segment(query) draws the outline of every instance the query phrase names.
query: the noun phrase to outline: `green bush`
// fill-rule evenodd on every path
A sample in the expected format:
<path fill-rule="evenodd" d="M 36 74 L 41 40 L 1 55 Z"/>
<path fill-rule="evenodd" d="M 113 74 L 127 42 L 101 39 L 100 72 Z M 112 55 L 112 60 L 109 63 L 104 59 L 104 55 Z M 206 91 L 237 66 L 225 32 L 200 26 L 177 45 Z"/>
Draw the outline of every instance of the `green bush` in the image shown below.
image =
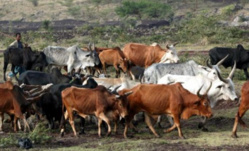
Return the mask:
<path fill-rule="evenodd" d="M 140 19 L 145 18 L 172 18 L 173 14 L 173 12 L 172 8 L 168 5 L 164 3 L 157 2 L 146 0 L 142 0 L 138 1 L 124 1 L 120 7 L 117 7 L 115 11 L 118 16 L 122 17 L 135 16 Z"/>
<path fill-rule="evenodd" d="M 46 128 L 45 124 L 41 123 L 40 123 L 38 124 L 37 124 L 34 130 L 30 133 L 29 133 L 28 137 L 36 144 L 44 144 L 48 142 L 52 139 L 52 136 L 49 135 L 49 130 L 50 129 Z"/>
<path fill-rule="evenodd" d="M 235 9 L 235 4 L 231 4 L 231 5 L 226 6 L 221 9 L 222 14 L 227 15 L 231 15 Z"/>
<path fill-rule="evenodd" d="M 42 23 L 42 27 L 47 30 L 51 29 L 50 28 L 50 24 L 52 23 L 48 20 L 44 20 Z"/>

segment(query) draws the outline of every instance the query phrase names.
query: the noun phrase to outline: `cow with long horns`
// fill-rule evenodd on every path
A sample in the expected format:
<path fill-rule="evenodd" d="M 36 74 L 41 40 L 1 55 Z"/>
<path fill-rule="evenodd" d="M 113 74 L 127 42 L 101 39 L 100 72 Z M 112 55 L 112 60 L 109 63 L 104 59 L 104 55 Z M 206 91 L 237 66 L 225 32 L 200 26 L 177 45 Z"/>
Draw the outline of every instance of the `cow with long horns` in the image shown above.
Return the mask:
<path fill-rule="evenodd" d="M 202 74 L 206 76 L 211 79 L 215 79 L 218 78 L 218 73 L 216 72 L 220 72 L 219 68 L 218 66 L 229 56 L 226 56 L 226 57 L 219 61 L 216 65 L 209 66 L 208 62 L 207 63 L 208 67 L 203 66 L 196 63 L 195 61 L 191 60 L 187 62 L 183 63 L 173 64 L 168 64 L 160 63 L 154 64 L 149 67 L 144 71 L 143 82 L 146 83 L 154 83 L 154 84 L 158 83 L 158 80 L 167 74 L 180 75 L 186 75 L 195 76 L 199 74 Z"/>
<path fill-rule="evenodd" d="M 131 122 L 135 114 L 139 112 L 145 112 L 145 121 L 146 123 L 157 138 L 159 136 L 156 132 L 152 125 L 150 120 L 150 116 L 156 116 L 166 114 L 174 118 L 174 125 L 170 128 L 164 131 L 169 132 L 177 128 L 180 138 L 184 138 L 181 130 L 180 119 L 187 119 L 194 115 L 199 115 L 208 117 L 212 117 L 212 114 L 208 99 L 207 94 L 212 85 L 211 82 L 209 87 L 203 95 L 200 95 L 201 88 L 198 90 L 197 95 L 190 93 L 188 90 L 184 89 L 180 83 L 175 84 L 171 85 L 145 84 L 141 84 L 131 89 L 126 89 L 119 91 L 119 95 L 122 95 L 128 92 L 132 91 L 133 93 L 127 97 L 128 101 L 128 109 L 129 113 L 127 117 L 126 116 L 126 121 L 124 133 L 124 137 L 127 138 L 127 131 L 129 125 L 135 128 Z"/>

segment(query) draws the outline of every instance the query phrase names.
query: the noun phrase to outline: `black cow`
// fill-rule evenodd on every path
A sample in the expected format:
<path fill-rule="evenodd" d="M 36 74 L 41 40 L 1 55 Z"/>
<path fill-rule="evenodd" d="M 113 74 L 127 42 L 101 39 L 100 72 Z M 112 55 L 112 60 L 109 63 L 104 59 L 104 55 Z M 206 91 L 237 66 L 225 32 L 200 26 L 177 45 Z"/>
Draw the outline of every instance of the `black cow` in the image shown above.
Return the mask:
<path fill-rule="evenodd" d="M 74 81 L 72 77 L 65 75 L 61 74 L 60 70 L 57 68 L 53 68 L 51 73 L 46 73 L 38 71 L 26 71 L 24 72 L 19 76 L 18 83 L 21 84 L 23 83 L 29 85 L 45 85 L 50 83 L 55 84 L 64 83 L 68 83 Z M 77 78 L 75 78 L 78 80 L 81 80 Z"/>
<path fill-rule="evenodd" d="M 213 65 L 220 61 L 223 58 L 228 55 L 229 55 L 228 57 L 222 64 L 225 68 L 229 67 L 233 67 L 234 63 L 235 60 L 237 65 L 236 68 L 241 69 L 243 69 L 247 79 L 249 79 L 249 75 L 247 69 L 249 65 L 249 51 L 244 49 L 244 47 L 240 44 L 236 47 L 238 48 L 229 48 L 217 47 L 213 48 L 209 51 L 209 55 L 211 60 L 211 62 Z"/>
<path fill-rule="evenodd" d="M 75 84 L 58 84 L 51 86 L 49 92 L 44 95 L 43 96 L 40 101 L 39 100 L 36 104 L 38 108 L 37 109 L 44 115 L 45 115 L 49 123 L 49 126 L 52 130 L 54 127 L 54 122 L 56 121 L 60 121 L 62 116 L 62 103 L 61 92 L 65 89 L 69 87 L 74 86 L 84 88 L 94 88 L 98 85 L 94 79 L 90 78 L 89 78 L 83 83 L 87 83 L 85 85 L 81 85 L 81 83 Z M 84 133 L 84 124 L 85 122 L 83 118 L 81 118 L 81 124 L 82 128 L 81 133 Z"/>
<path fill-rule="evenodd" d="M 4 68 L 3 66 L 4 74 L 4 79 L 6 82 L 6 72 L 8 64 L 11 63 L 12 65 L 11 70 L 14 74 L 15 78 L 16 78 L 14 71 L 15 66 L 21 66 L 25 68 L 27 70 L 35 70 L 36 68 L 40 68 L 41 72 L 44 68 L 44 67 L 48 65 L 45 54 L 43 52 L 39 52 L 31 51 L 33 50 L 29 47 L 26 47 L 22 49 L 18 48 L 9 47 L 8 49 L 4 51 Z"/>

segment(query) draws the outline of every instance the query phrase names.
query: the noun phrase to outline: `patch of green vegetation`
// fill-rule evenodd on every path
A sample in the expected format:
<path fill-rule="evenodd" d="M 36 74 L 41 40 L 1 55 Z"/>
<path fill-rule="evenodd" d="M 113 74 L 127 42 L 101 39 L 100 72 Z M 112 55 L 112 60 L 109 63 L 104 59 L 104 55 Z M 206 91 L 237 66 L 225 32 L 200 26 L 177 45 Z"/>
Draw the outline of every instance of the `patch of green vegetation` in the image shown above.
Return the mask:
<path fill-rule="evenodd" d="M 39 123 L 39 125 L 38 123 L 32 132 L 28 134 L 28 137 L 36 144 L 44 144 L 49 142 L 52 138 L 51 134 L 50 136 L 49 134 L 49 130 L 50 129 L 46 128 L 46 125 L 42 123 Z"/>
<path fill-rule="evenodd" d="M 222 8 L 221 10 L 222 14 L 227 15 L 227 16 L 232 14 L 234 12 L 235 8 L 236 5 L 234 4 L 230 4 L 232 5 L 228 5 Z"/>
<path fill-rule="evenodd" d="M 116 13 L 121 17 L 135 16 L 139 19 L 148 18 L 166 18 L 168 19 L 172 17 L 173 15 L 173 11 L 170 5 L 164 3 L 151 1 L 147 0 L 139 1 L 131 1 L 125 0 L 127 1 L 123 1 L 121 6 L 116 8 Z"/>

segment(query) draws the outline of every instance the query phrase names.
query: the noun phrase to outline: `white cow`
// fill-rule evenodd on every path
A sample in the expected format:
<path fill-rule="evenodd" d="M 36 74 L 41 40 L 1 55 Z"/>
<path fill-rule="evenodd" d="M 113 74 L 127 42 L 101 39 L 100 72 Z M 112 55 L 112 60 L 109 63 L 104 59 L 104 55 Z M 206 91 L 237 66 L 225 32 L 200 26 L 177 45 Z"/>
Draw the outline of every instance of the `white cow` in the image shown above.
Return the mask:
<path fill-rule="evenodd" d="M 154 84 L 158 83 L 158 80 L 167 74 L 182 75 L 187 75 L 194 76 L 200 74 L 201 74 L 205 75 L 211 79 L 216 79 L 217 77 L 217 72 L 221 72 L 220 71 L 218 67 L 228 56 L 228 54 L 226 57 L 221 60 L 215 65 L 214 65 L 207 67 L 200 65 L 198 65 L 195 61 L 191 60 L 187 62 L 183 63 L 171 64 L 163 63 L 159 63 L 153 64 L 146 69 L 145 68 L 143 79 L 144 83 L 154 83 Z"/>
<path fill-rule="evenodd" d="M 111 90 L 117 89 L 116 90 L 116 91 L 120 91 L 120 90 L 128 88 L 126 89 L 128 89 L 132 88 L 137 85 L 141 83 L 140 82 L 136 82 L 132 80 L 129 80 L 123 77 L 119 78 L 94 78 L 94 80 L 99 84 L 97 85 L 102 85 Z"/>
<path fill-rule="evenodd" d="M 70 73 L 74 68 L 76 73 L 77 72 L 81 69 L 85 69 L 87 67 L 92 67 L 95 65 L 100 63 L 99 59 L 97 55 L 96 51 L 83 51 L 77 46 L 75 45 L 67 48 L 58 46 L 49 46 L 43 49 L 44 54 L 46 55 L 46 59 L 49 65 L 66 66 L 67 66 L 67 72 Z"/>

